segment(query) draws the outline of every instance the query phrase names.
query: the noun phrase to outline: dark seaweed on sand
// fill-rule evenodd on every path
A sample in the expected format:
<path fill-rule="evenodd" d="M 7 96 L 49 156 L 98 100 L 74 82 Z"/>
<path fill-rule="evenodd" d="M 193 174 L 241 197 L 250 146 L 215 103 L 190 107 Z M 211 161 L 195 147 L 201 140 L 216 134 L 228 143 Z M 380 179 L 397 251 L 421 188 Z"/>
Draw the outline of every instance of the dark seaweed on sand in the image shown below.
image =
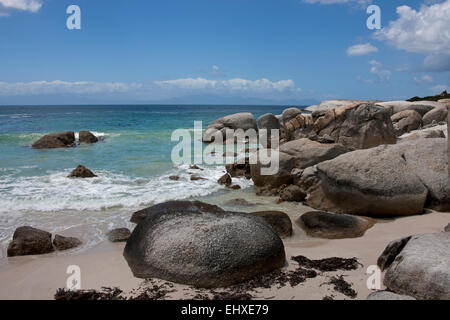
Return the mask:
<path fill-rule="evenodd" d="M 357 260 L 356 258 L 341 258 L 335 257 L 316 260 L 312 260 L 300 255 L 301 256 L 295 256 L 290 259 L 297 262 L 301 266 L 310 269 L 316 269 L 325 272 L 343 270 L 356 270 L 359 266 L 363 266 Z"/>
<path fill-rule="evenodd" d="M 332 277 L 328 283 L 334 285 L 334 290 L 335 290 L 351 298 L 356 298 L 357 294 L 357 292 L 352 288 L 350 284 L 343 279 L 343 275 L 339 275 L 341 276 L 336 276 Z"/>

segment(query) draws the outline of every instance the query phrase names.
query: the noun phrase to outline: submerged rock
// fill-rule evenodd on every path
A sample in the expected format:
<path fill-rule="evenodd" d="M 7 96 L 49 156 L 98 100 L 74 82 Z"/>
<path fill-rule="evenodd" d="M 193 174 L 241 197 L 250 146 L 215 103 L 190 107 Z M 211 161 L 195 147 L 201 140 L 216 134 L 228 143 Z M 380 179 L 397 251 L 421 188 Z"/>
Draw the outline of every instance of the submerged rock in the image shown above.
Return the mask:
<path fill-rule="evenodd" d="M 292 236 L 292 223 L 289 217 L 286 213 L 279 211 L 259 211 L 257 212 L 252 212 L 251 214 L 264 218 L 265 221 L 269 223 L 280 238 L 284 238 Z"/>
<path fill-rule="evenodd" d="M 296 222 L 308 235 L 314 237 L 332 239 L 355 238 L 363 236 L 366 230 L 372 227 L 375 223 L 373 219 L 348 215 L 346 214 L 337 214 L 318 211 L 308 212 L 302 215 Z"/>
<path fill-rule="evenodd" d="M 41 138 L 32 144 L 32 148 L 37 149 L 63 148 L 64 147 L 75 147 L 75 136 L 73 131 L 67 131 L 69 132 L 54 133 L 45 135 Z"/>
<path fill-rule="evenodd" d="M 198 287 L 223 287 L 244 281 L 258 275 L 263 274 L 284 266 L 285 262 L 285 253 L 282 241 L 264 219 L 249 214 L 225 212 L 201 212 L 194 210 L 165 212 L 157 215 L 150 215 L 144 220 L 139 223 L 128 240 L 124 251 L 124 255 L 134 275 L 139 278 L 157 278 Z"/>
<path fill-rule="evenodd" d="M 89 131 L 80 131 L 79 134 L 79 143 L 94 143 L 98 142 L 98 138 L 92 133 Z"/>
<path fill-rule="evenodd" d="M 127 241 L 131 234 L 130 230 L 127 228 L 117 228 L 107 232 L 107 236 L 109 241 L 114 242 L 122 242 Z"/>
<path fill-rule="evenodd" d="M 230 174 L 228 173 L 227 173 L 222 176 L 222 177 L 218 179 L 218 183 L 222 185 L 229 186 L 232 184 L 232 179 Z"/>
<path fill-rule="evenodd" d="M 450 244 L 450 233 L 446 232 L 441 233 L 416 235 L 411 238 L 404 247 L 397 255 L 386 271 L 384 278 L 384 284 L 389 290 L 399 294 L 409 295 L 417 299 L 434 300 L 450 300 L 450 256 L 449 252 Z"/>
<path fill-rule="evenodd" d="M 81 165 L 78 165 L 70 174 L 68 177 L 79 178 L 85 178 L 98 177 L 92 171 L 85 167 Z"/>
<path fill-rule="evenodd" d="M 7 251 L 8 258 L 9 257 L 15 256 L 45 254 L 55 251 L 52 245 L 52 239 L 51 233 L 28 226 L 23 226 L 16 229 L 13 235 L 13 240 L 9 244 Z"/>
<path fill-rule="evenodd" d="M 66 237 L 58 235 L 55 235 L 53 242 L 54 247 L 58 250 L 66 250 L 74 248 L 81 245 L 82 241 L 77 238 L 73 237 Z"/>
<path fill-rule="evenodd" d="M 248 201 L 242 198 L 235 198 L 237 199 L 232 199 L 226 202 L 225 204 L 229 206 L 254 206 L 255 204 Z"/>

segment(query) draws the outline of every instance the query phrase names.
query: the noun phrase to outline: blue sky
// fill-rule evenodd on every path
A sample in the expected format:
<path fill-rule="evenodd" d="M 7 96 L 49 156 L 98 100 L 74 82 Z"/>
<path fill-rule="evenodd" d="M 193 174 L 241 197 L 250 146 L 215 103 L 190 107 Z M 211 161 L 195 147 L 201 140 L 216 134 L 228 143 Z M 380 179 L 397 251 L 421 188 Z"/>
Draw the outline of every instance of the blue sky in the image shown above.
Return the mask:
<path fill-rule="evenodd" d="M 326 99 L 340 98 L 394 100 L 437 93 L 450 87 L 450 0 L 393 1 L 345 0 L 135 0 L 122 1 L 102 0 L 0 0 L 0 104 L 155 103 L 254 103 L 307 104 Z M 382 31 L 368 30 L 366 8 L 371 2 L 381 8 Z M 68 30 L 66 7 L 76 3 L 81 9 L 81 30 Z"/>

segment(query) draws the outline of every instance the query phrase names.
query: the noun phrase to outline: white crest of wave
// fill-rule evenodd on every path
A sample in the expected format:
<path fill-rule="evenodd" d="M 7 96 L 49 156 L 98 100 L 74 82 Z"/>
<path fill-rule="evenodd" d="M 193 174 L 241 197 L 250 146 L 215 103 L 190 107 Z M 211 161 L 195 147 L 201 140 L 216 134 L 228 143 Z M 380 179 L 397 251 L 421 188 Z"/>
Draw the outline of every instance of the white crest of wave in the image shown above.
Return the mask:
<path fill-rule="evenodd" d="M 130 208 L 130 212 L 141 207 L 170 200 L 178 200 L 204 196 L 225 188 L 216 182 L 225 172 L 223 166 L 213 167 L 206 167 L 202 170 L 189 169 L 189 166 L 181 166 L 162 175 L 149 178 L 134 178 L 105 171 L 95 171 L 98 177 L 83 179 L 68 178 L 69 171 L 59 172 L 44 176 L 25 177 L 9 176 L 2 176 L 0 190 L 0 213 L 15 211 L 51 211 L 74 210 L 104 210 L 114 208 Z M 252 185 L 252 181 L 241 178 L 233 181 L 242 188 L 246 188 Z M 203 177 L 204 180 L 190 181 L 191 174 Z M 168 178 L 172 175 L 179 175 L 179 180 L 173 181 Z"/>

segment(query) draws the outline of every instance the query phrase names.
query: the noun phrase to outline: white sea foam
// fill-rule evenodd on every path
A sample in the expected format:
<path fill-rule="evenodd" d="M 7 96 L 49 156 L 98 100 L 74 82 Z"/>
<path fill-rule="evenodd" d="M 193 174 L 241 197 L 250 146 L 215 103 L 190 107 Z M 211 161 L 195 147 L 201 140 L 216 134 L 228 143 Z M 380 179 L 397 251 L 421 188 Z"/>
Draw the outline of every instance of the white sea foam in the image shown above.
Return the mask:
<path fill-rule="evenodd" d="M 67 177 L 70 171 L 58 172 L 43 176 L 21 177 L 14 174 L 2 175 L 0 189 L 0 213 L 15 211 L 34 211 L 89 210 L 106 210 L 112 208 L 135 208 L 165 201 L 205 196 L 224 188 L 216 182 L 225 173 L 223 166 L 213 167 L 205 167 L 202 171 L 190 169 L 186 164 L 162 175 L 149 178 L 133 178 L 120 174 L 116 174 L 104 171 L 95 171 L 98 177 L 86 179 L 73 179 Z M 250 180 L 240 179 L 234 179 L 244 189 L 252 184 Z M 191 174 L 202 176 L 204 180 L 190 181 Z M 168 178 L 172 175 L 180 176 L 178 181 L 173 181 Z"/>

